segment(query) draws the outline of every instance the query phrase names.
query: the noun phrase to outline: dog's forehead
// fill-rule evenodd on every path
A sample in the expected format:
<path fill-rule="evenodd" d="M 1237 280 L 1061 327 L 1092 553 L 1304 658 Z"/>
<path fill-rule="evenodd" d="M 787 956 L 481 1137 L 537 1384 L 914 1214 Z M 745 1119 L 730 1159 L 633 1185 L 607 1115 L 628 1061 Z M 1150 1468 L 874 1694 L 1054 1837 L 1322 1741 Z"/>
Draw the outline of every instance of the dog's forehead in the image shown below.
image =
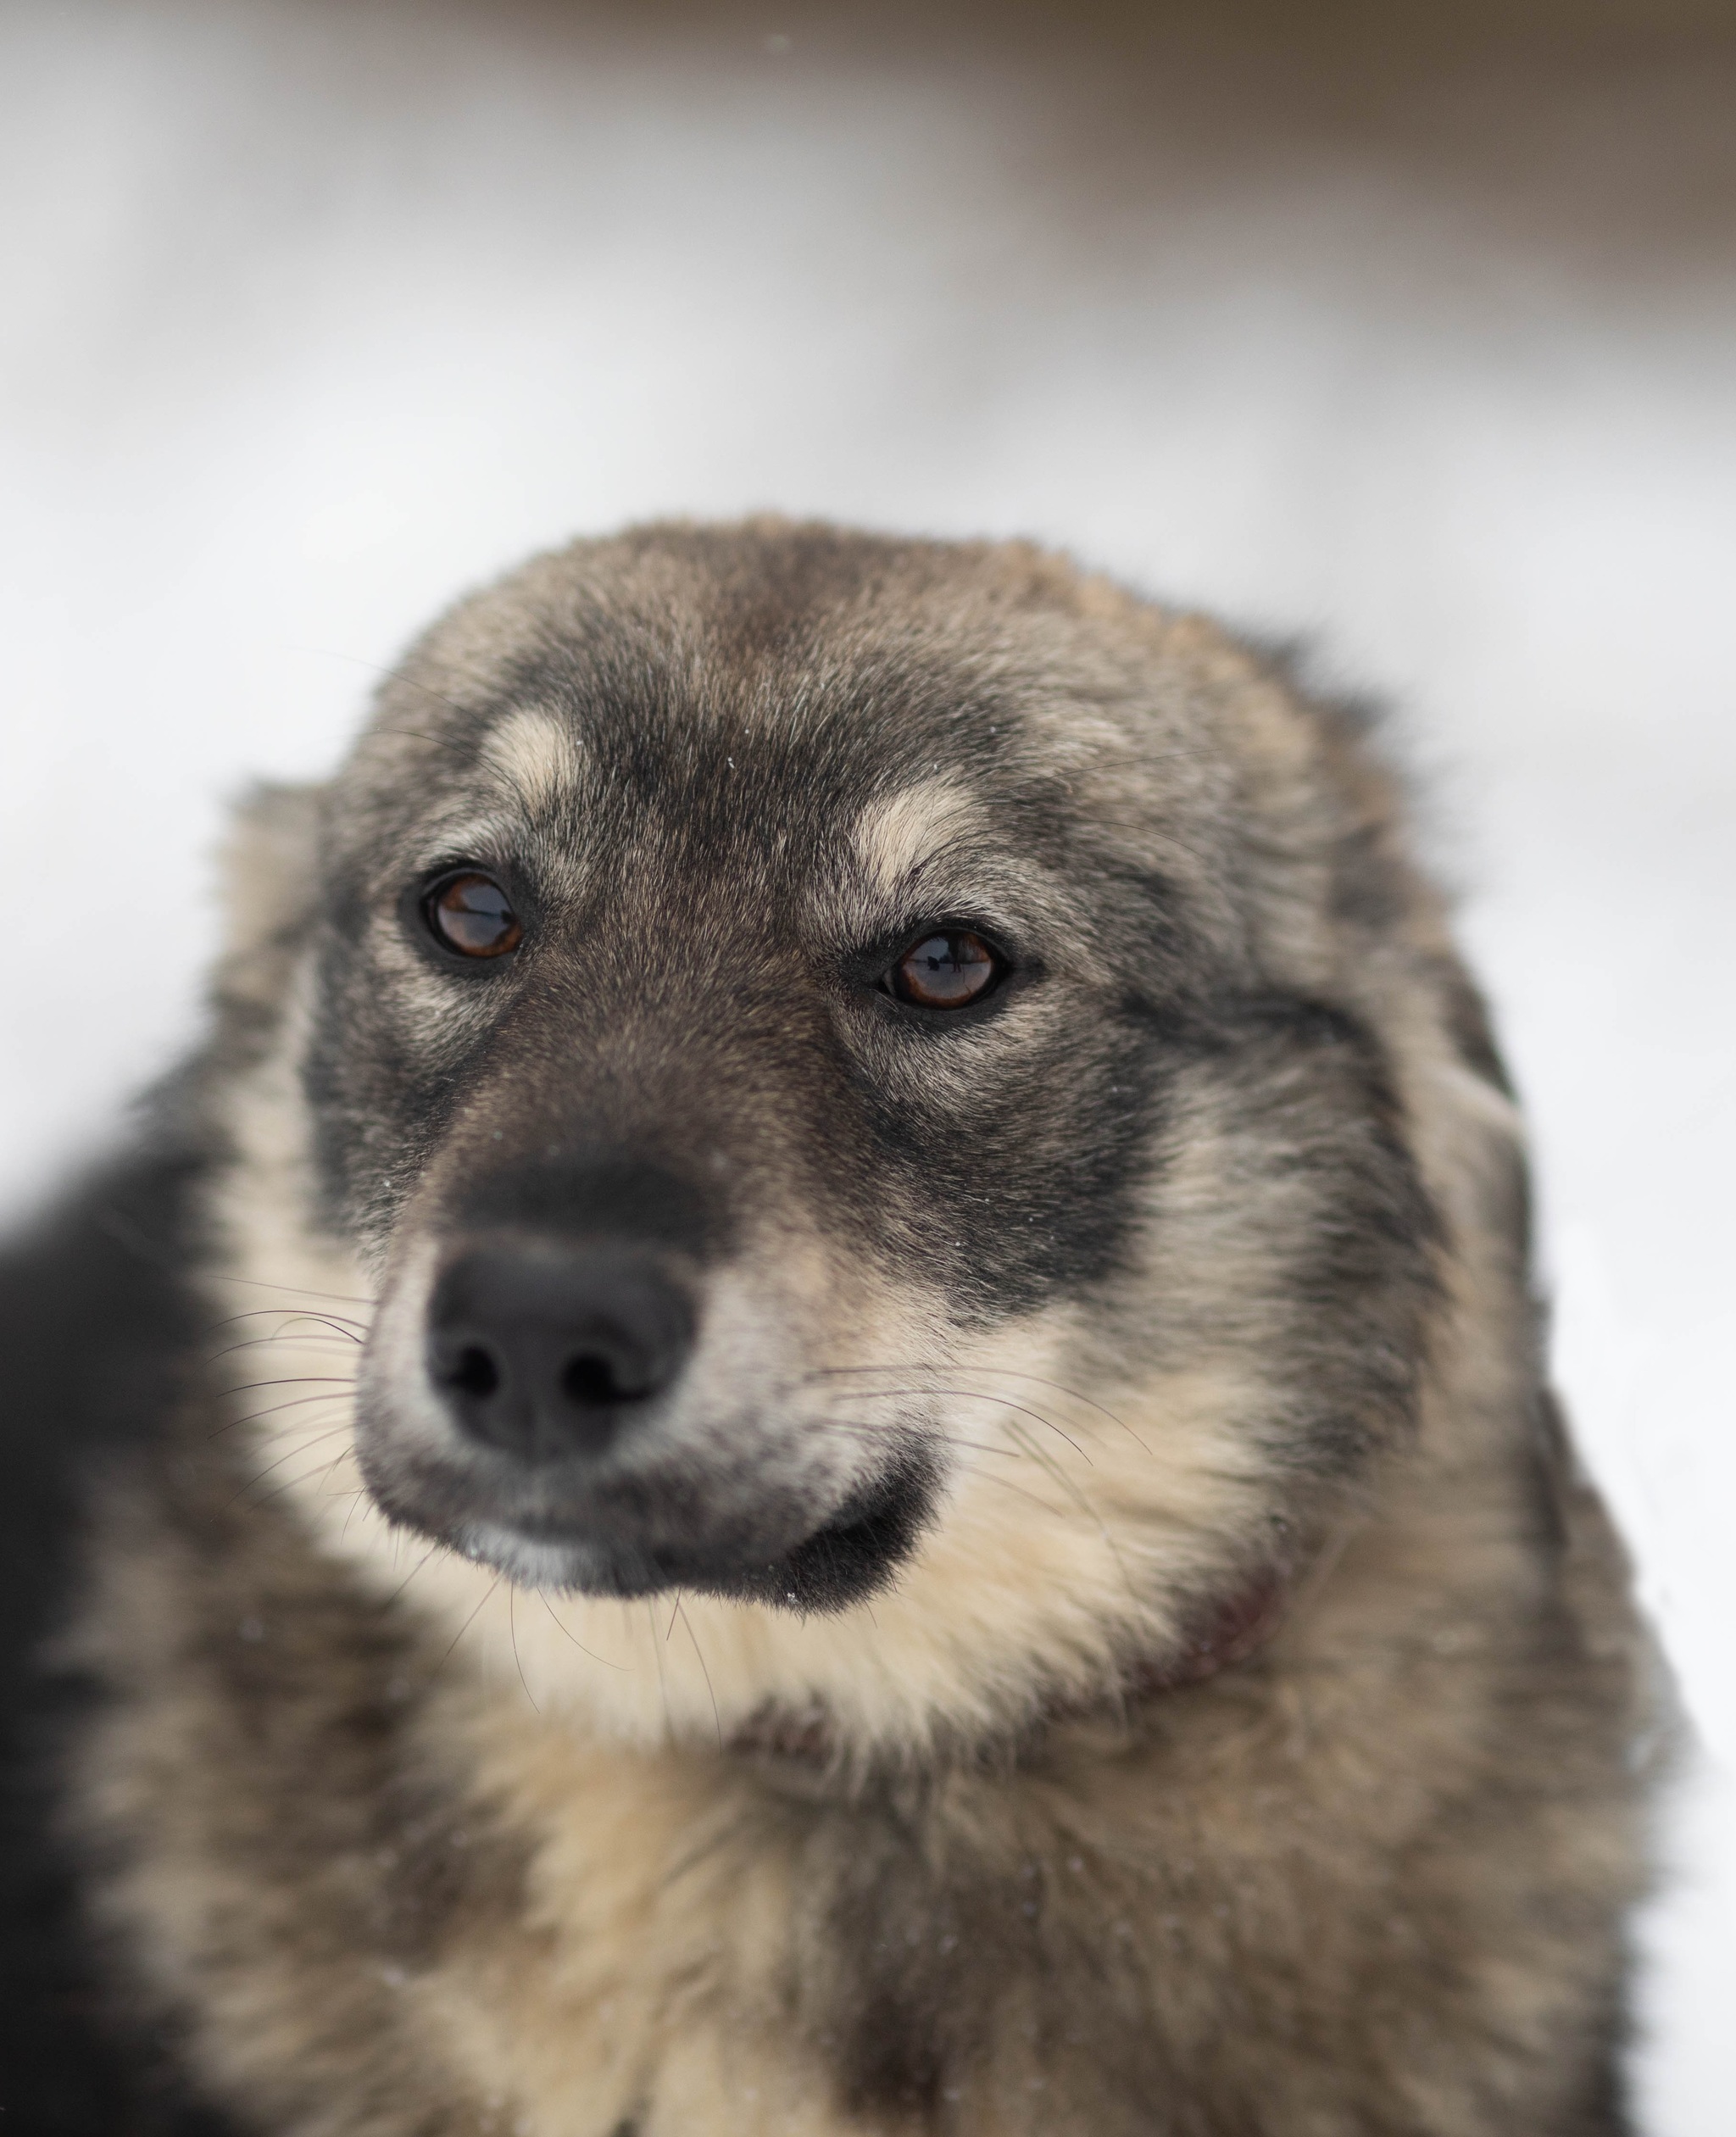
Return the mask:
<path fill-rule="evenodd" d="M 871 889 L 888 894 L 925 868 L 944 858 L 993 854 L 1010 828 L 993 794 L 960 765 L 949 770 L 926 749 L 895 753 L 883 765 L 857 765 L 832 779 L 779 780 L 771 796 L 733 754 L 724 754 L 725 772 L 742 771 L 756 812 L 755 829 L 763 834 L 768 814 L 786 849 L 794 831 L 805 830 L 800 858 L 811 864 L 816 843 L 835 865 Z M 532 830 L 567 823 L 587 800 L 587 753 L 573 722 L 544 708 L 515 708 L 489 730 L 479 752 L 479 781 L 500 815 L 516 815 Z M 711 839 L 711 850 L 738 859 L 743 843 L 764 846 L 764 838 Z M 747 827 L 745 810 L 732 815 L 737 833 Z"/>
<path fill-rule="evenodd" d="M 358 792 L 404 821 L 446 817 L 455 806 L 514 817 L 532 827 L 570 823 L 581 815 L 601 833 L 667 819 L 703 833 L 715 849 L 770 833 L 843 843 L 878 868 L 914 860 L 923 846 L 965 834 L 993 835 L 996 799 L 1032 799 L 1060 786 L 1079 753 L 1077 723 L 1069 730 L 1065 694 L 1052 686 L 1038 693 L 1004 672 L 988 684 L 967 660 L 950 663 L 930 651 L 920 663 L 815 659 L 681 669 L 645 659 L 630 676 L 578 658 L 551 675 L 549 661 L 483 702 L 423 703 L 406 724 L 403 692 L 388 699 L 353 771 Z"/>
<path fill-rule="evenodd" d="M 578 544 L 462 604 L 426 637 L 390 681 L 337 798 L 340 846 L 364 871 L 531 848 L 538 867 L 579 879 L 608 858 L 654 856 L 660 871 L 807 878 L 849 873 L 871 898 L 944 854 L 959 884 L 982 865 L 1065 872 L 1079 853 L 1125 849 L 1144 865 L 1167 839 L 1181 878 L 1214 865 L 1188 826 L 1234 775 L 1174 621 L 1021 551 L 972 553 L 849 537 L 809 543 L 800 530 L 661 530 L 629 543 Z"/>
<path fill-rule="evenodd" d="M 801 871 L 820 865 L 891 886 L 940 854 L 989 855 L 1015 843 L 1045 787 L 1041 765 L 882 734 L 807 721 L 804 729 L 768 734 L 660 716 L 632 725 L 540 704 L 510 705 L 475 725 L 463 746 L 426 756 L 407 779 L 403 760 L 376 768 L 364 788 L 395 818 L 393 848 L 441 854 L 583 850 L 680 854 L 694 868 L 783 864 Z"/>

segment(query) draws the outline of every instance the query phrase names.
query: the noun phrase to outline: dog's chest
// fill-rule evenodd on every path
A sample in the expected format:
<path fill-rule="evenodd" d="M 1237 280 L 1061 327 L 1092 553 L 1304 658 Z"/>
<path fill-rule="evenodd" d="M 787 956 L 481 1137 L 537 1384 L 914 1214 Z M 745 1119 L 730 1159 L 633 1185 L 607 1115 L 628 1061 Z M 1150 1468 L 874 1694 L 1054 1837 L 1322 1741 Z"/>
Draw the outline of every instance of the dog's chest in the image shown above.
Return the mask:
<path fill-rule="evenodd" d="M 821 2134 L 864 2126 L 834 2113 L 825 2057 L 802 2037 L 792 1972 L 801 1917 L 802 1818 L 715 1761 L 650 1757 L 570 1744 L 559 1731 L 519 1727 L 496 1737 L 481 1755 L 476 1800 L 519 1844 L 496 1850 L 506 1889 L 487 1899 L 473 1883 L 468 1906 L 451 1917 L 432 1964 L 408 1982 L 417 2020 L 481 2100 L 486 2123 L 536 2137 L 630 2128 L 637 2137 L 797 2129 Z"/>

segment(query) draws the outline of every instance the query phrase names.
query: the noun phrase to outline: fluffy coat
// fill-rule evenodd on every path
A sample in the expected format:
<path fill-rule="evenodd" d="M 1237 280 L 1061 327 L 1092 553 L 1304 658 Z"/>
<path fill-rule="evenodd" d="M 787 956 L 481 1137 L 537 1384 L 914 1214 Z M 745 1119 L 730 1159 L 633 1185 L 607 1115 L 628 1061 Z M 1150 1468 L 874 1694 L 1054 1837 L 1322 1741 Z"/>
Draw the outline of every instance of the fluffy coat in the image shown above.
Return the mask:
<path fill-rule="evenodd" d="M 238 829 L 212 1041 L 162 1105 L 153 1149 L 14 1259 L 15 1442 L 79 1555 L 34 1577 L 22 1789 L 59 1837 L 27 1900 L 55 1961 L 21 1970 L 46 2015 L 29 2070 L 49 2129 L 229 2127 L 291 2137 L 1616 2137 L 1625 1911 L 1640 1889 L 1649 1669 L 1620 1552 L 1544 1385 L 1519 1121 L 1478 1004 L 1361 725 L 1203 620 L 1167 613 L 1026 548 L 923 544 L 757 522 L 649 528 L 541 559 L 445 617 L 387 682 L 353 757 L 323 791 L 260 796 Z M 654 1423 L 565 1485 L 459 1441 L 423 1358 L 438 1275 L 467 1238 L 571 1225 L 674 1270 L 697 1317 L 691 1358 Z M 876 981 L 903 942 L 941 924 L 992 937 L 1008 970 L 994 999 L 950 1021 L 904 1013 Z M 525 948 L 483 972 L 430 951 L 424 887 L 457 865 L 487 866 L 526 917 Z"/>

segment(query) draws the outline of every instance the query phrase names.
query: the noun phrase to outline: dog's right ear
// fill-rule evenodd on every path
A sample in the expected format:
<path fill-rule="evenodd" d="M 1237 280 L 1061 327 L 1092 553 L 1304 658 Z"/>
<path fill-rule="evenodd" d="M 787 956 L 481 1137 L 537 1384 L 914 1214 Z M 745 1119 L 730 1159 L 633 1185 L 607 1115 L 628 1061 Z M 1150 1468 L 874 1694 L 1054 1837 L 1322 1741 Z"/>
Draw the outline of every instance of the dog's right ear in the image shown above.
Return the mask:
<path fill-rule="evenodd" d="M 241 800 L 220 854 L 220 890 L 225 921 L 214 989 L 220 1011 L 253 1021 L 274 1016 L 282 1003 L 316 903 L 323 787 L 260 784 Z"/>

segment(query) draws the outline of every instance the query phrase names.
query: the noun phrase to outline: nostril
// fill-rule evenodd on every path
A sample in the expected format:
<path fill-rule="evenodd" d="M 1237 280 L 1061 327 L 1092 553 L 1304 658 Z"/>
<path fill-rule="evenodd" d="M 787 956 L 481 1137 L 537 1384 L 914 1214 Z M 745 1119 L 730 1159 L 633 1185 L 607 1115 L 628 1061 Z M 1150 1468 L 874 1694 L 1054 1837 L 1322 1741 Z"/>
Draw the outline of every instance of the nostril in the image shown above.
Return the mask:
<path fill-rule="evenodd" d="M 461 1392 L 475 1397 L 487 1397 L 497 1392 L 502 1377 L 495 1361 L 486 1349 L 475 1344 L 465 1346 L 445 1376 L 448 1384 Z"/>
<path fill-rule="evenodd" d="M 620 1360 L 595 1351 L 578 1354 L 569 1360 L 560 1375 L 561 1389 L 571 1402 L 584 1407 L 607 1407 L 642 1399 L 655 1389 L 655 1377 L 625 1368 Z"/>

